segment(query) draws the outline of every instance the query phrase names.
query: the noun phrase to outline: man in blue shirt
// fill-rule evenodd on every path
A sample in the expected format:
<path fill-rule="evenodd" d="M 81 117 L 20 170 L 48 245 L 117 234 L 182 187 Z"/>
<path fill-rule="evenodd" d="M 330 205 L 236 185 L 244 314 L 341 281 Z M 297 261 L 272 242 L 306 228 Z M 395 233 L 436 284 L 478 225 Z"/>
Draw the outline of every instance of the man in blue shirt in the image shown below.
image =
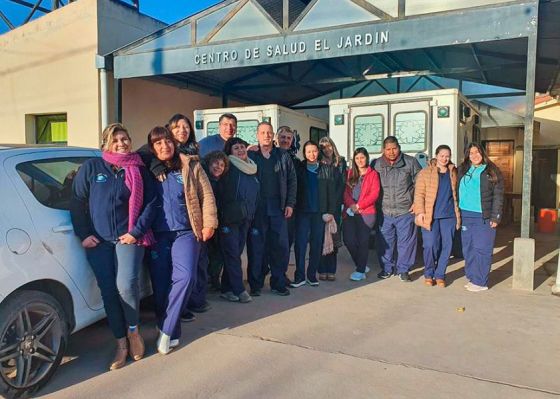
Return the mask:
<path fill-rule="evenodd" d="M 228 139 L 236 135 L 237 127 L 237 119 L 232 113 L 227 113 L 220 116 L 219 121 L 219 133 L 216 135 L 211 135 L 204 138 L 199 142 L 199 154 L 201 158 L 213 151 L 223 151 L 225 143 Z"/>

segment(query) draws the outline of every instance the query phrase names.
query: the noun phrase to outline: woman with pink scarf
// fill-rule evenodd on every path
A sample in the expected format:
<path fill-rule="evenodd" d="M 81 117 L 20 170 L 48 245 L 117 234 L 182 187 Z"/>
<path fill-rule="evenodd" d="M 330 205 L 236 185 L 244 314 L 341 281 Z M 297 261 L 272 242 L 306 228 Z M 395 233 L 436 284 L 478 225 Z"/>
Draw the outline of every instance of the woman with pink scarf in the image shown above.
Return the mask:
<path fill-rule="evenodd" d="M 144 354 L 144 344 L 138 328 L 139 318 L 139 275 L 145 247 L 154 243 L 153 234 L 149 230 L 154 218 L 157 199 L 152 180 L 138 154 L 132 152 L 131 139 L 127 130 L 122 124 L 114 123 L 105 128 L 102 137 L 102 158 L 94 158 L 85 162 L 76 175 L 73 185 L 73 196 L 70 210 L 75 233 L 81 240 L 100 289 L 109 325 L 117 341 L 116 355 L 110 366 L 111 371 L 125 366 L 128 353 L 133 360 L 140 360 Z"/>

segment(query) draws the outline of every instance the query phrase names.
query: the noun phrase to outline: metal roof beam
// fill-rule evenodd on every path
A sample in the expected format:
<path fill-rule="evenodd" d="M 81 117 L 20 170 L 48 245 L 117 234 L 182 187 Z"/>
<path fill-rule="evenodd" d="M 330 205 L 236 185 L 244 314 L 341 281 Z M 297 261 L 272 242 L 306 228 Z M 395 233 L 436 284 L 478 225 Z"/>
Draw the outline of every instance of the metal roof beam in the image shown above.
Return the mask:
<path fill-rule="evenodd" d="M 477 54 L 476 48 L 474 44 L 471 44 L 470 46 L 471 52 L 476 63 L 480 69 L 480 73 L 483 81 L 485 84 L 488 84 L 488 79 L 486 74 L 482 68 L 482 65 Z"/>
<path fill-rule="evenodd" d="M 15 29 L 15 27 L 3 12 L 0 9 L 0 17 L 6 24 L 9 28 L 11 30 Z"/>
<path fill-rule="evenodd" d="M 496 98 L 512 97 L 521 96 L 525 96 L 525 91 L 518 91 L 516 92 L 508 92 L 494 93 L 480 94 L 466 95 L 467 98 L 471 99 L 475 99 Z"/>
<path fill-rule="evenodd" d="M 38 0 L 34 5 L 31 10 L 29 14 L 24 21 L 23 24 L 27 23 L 31 19 L 35 12 L 38 8 L 42 2 L 42 0 Z"/>
<path fill-rule="evenodd" d="M 33 8 L 34 6 L 34 4 L 23 0 L 7 0 L 9 1 L 29 8 Z M 37 7 L 37 10 L 42 12 L 44 13 L 48 13 L 52 11 L 48 9 L 43 7 L 38 6 L 40 7 Z"/>
<path fill-rule="evenodd" d="M 424 79 L 428 80 L 432 84 L 440 89 L 444 89 L 444 86 L 443 86 L 428 76 L 424 76 Z"/>

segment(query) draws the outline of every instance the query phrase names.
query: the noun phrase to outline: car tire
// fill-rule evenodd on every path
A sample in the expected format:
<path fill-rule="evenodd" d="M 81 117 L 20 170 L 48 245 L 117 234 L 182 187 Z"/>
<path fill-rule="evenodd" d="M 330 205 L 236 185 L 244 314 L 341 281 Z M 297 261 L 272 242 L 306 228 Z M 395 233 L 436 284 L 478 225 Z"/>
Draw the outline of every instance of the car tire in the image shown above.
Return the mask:
<path fill-rule="evenodd" d="M 0 306 L 0 395 L 4 395 L 8 398 L 23 398 L 36 391 L 50 379 L 60 364 L 67 344 L 69 333 L 69 327 L 68 316 L 57 300 L 47 293 L 36 291 L 19 291 L 7 298 Z"/>

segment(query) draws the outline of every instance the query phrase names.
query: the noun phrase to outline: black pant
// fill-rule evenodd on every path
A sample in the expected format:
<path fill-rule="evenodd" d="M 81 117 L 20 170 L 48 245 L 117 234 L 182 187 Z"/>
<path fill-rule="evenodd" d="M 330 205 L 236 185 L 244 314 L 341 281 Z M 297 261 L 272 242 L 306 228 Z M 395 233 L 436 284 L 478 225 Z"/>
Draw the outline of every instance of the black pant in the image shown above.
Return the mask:
<path fill-rule="evenodd" d="M 364 221 L 360 214 L 353 216 L 349 216 L 344 219 L 343 226 L 343 240 L 350 254 L 358 272 L 364 273 L 367 263 L 369 251 L 369 238 L 371 229 Z"/>
<path fill-rule="evenodd" d="M 241 256 L 246 243 L 247 236 L 251 223 L 250 221 L 246 221 L 240 225 L 224 226 L 220 227 L 220 241 L 222 245 L 222 249 L 224 260 L 224 271 L 222 275 L 221 285 L 222 292 L 232 291 L 236 295 L 241 294 L 245 289 L 243 282 L 243 274 Z"/>

